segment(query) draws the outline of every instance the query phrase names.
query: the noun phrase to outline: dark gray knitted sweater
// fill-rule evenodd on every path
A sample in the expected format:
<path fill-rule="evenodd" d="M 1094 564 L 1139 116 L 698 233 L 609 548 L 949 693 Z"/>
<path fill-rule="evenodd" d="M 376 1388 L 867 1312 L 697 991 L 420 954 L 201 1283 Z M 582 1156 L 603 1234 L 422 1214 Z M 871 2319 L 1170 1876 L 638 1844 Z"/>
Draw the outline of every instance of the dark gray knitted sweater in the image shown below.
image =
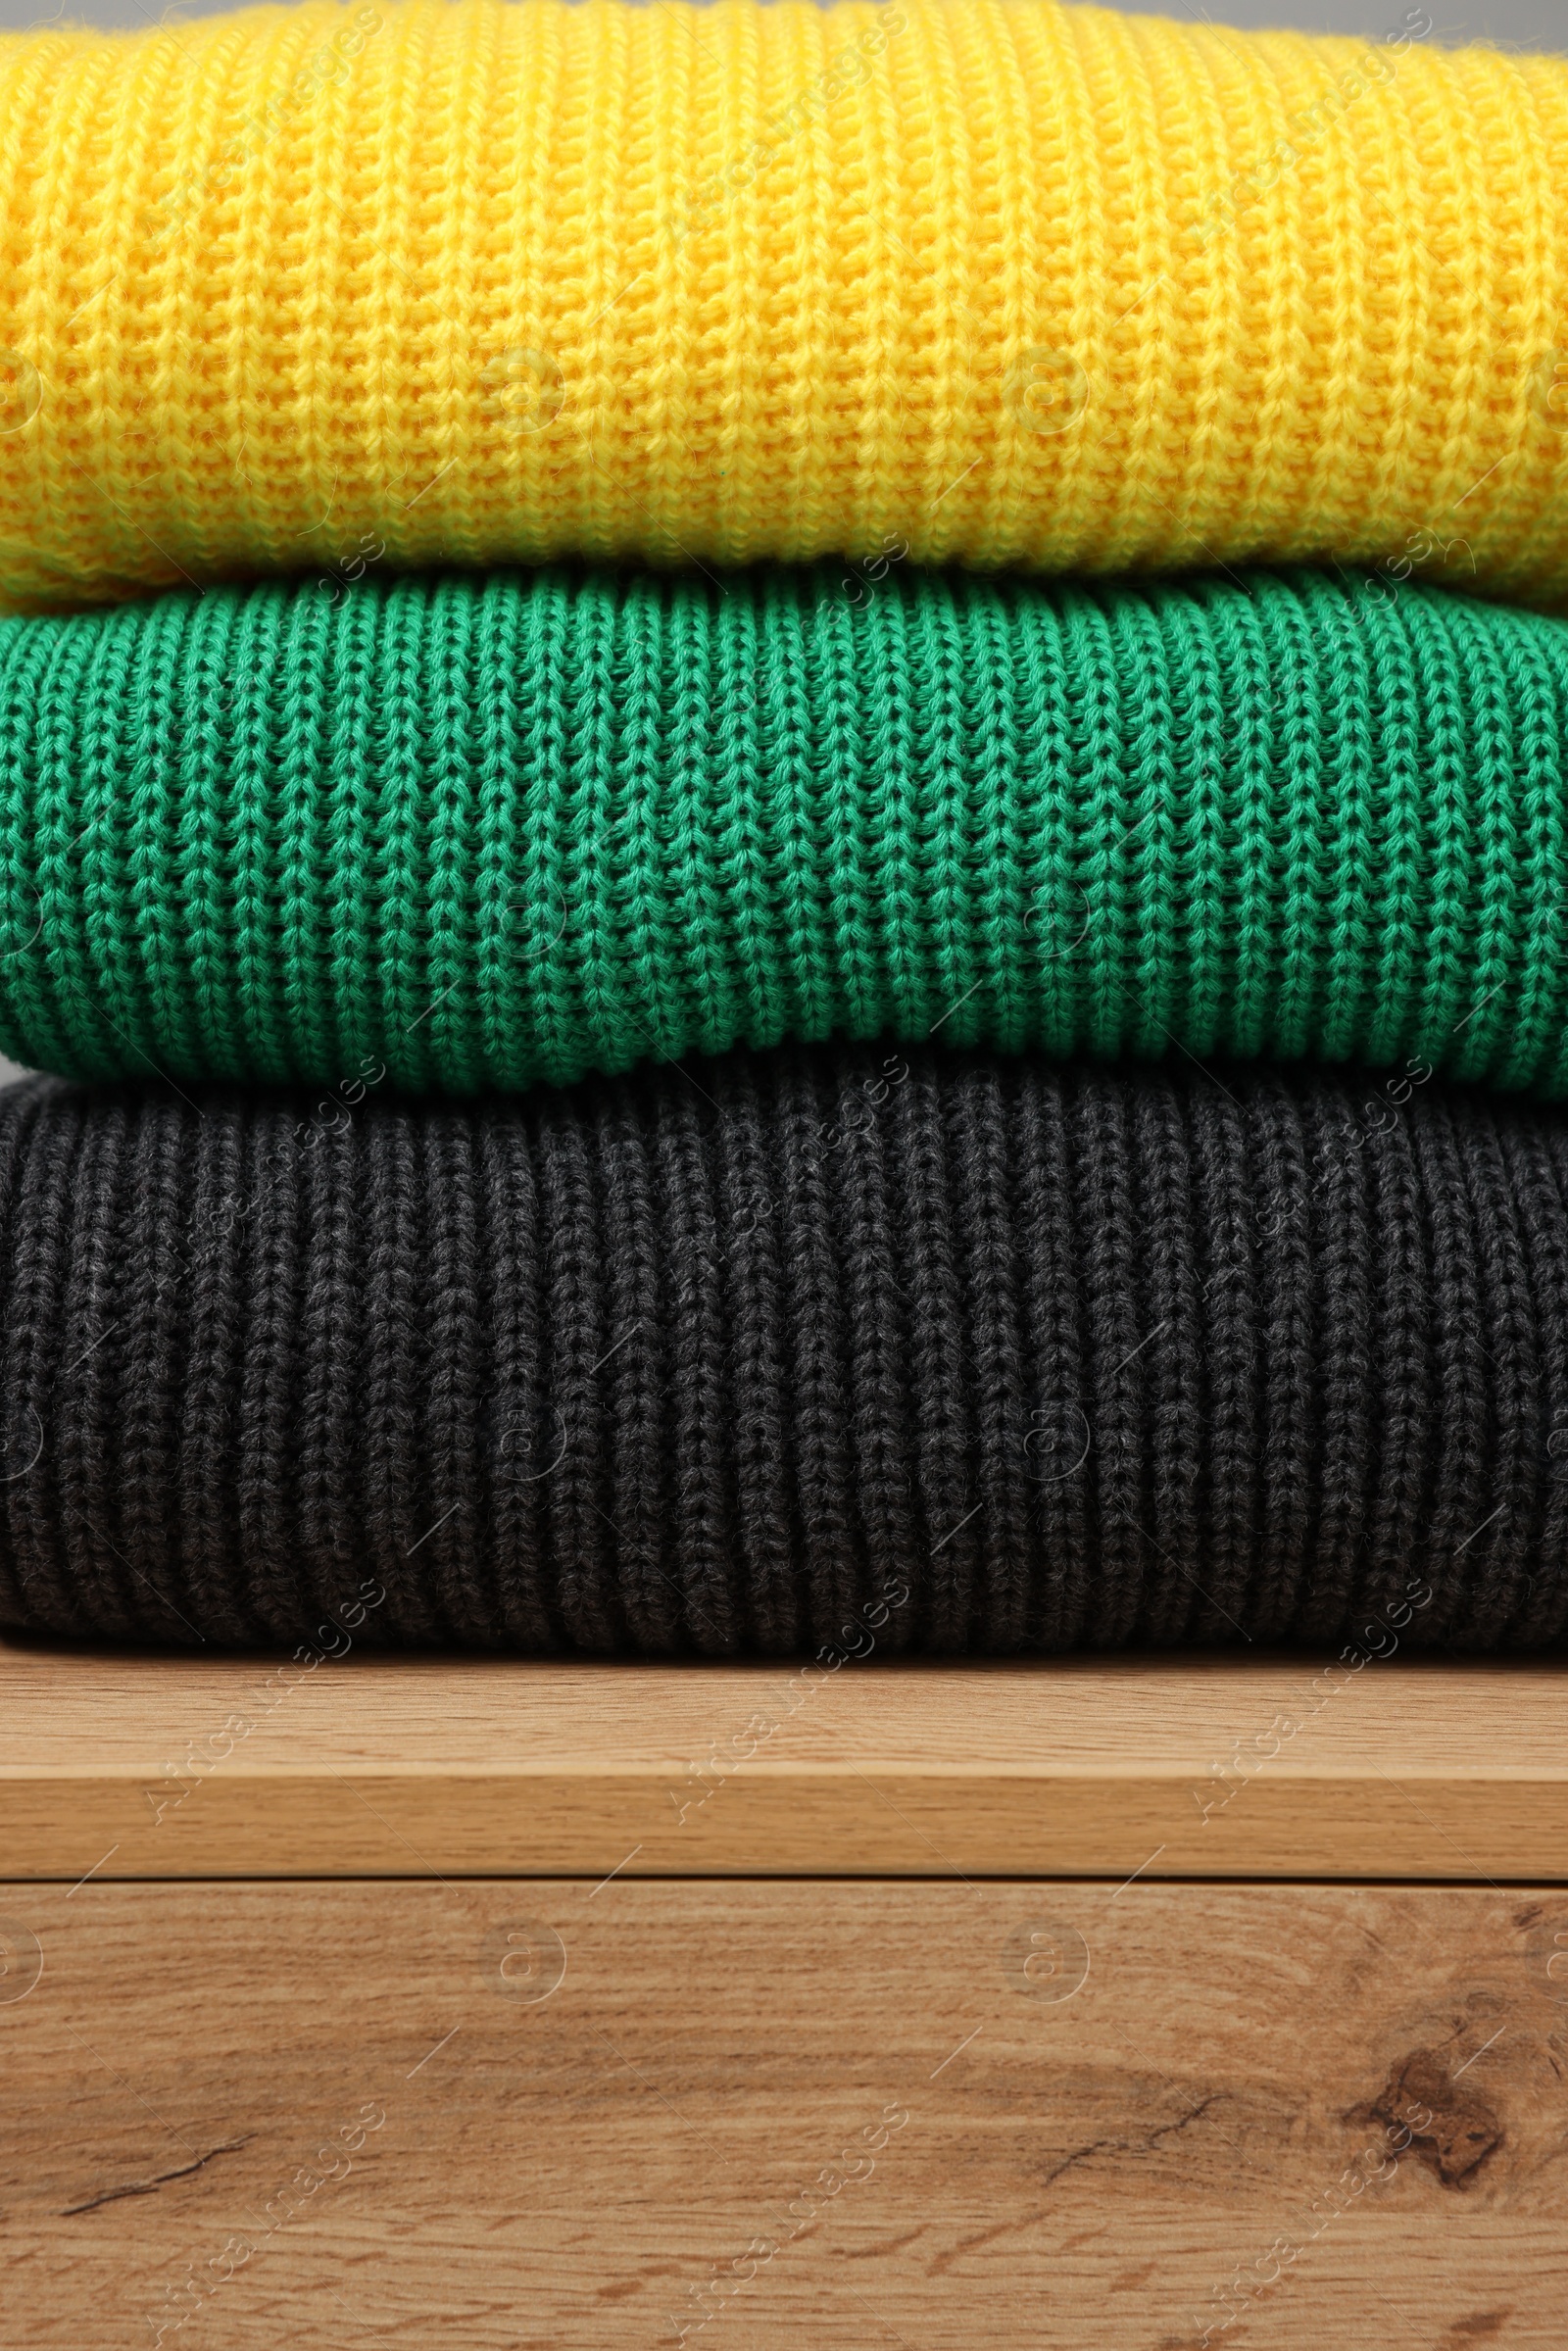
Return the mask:
<path fill-rule="evenodd" d="M 563 1651 L 727 1654 L 816 1649 L 874 1613 L 882 1648 L 1006 1652 L 1132 1642 L 1346 1641 L 1394 1620 L 1407 1642 L 1519 1650 L 1560 1641 L 1568 1615 L 1568 1116 L 1413 1077 L 1062 1068 L 1039 1058 L 824 1047 L 731 1057 L 462 1108 L 408 1107 L 359 1079 L 330 1099 L 24 1082 L 0 1098 L 0 1619 L 58 1633 L 230 1642 L 307 1641 L 366 1582 L 385 1590 L 361 1638 Z"/>

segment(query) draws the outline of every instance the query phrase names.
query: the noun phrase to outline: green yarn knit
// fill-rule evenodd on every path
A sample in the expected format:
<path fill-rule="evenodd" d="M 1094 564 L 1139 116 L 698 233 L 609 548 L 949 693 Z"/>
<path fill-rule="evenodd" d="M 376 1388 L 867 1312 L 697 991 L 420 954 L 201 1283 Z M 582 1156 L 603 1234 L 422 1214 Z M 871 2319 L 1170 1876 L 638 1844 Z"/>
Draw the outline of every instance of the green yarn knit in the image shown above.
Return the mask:
<path fill-rule="evenodd" d="M 893 572 L 873 585 L 832 569 L 700 580 L 557 572 L 220 591 L 71 617 L 0 621 L 0 1050 L 27 1063 L 81 1074 L 300 1076 L 332 1084 L 383 1061 L 396 1084 L 464 1091 L 828 1032 L 1111 1052 L 1365 1056 L 1563 1092 L 1568 1062 L 1568 625 L 1439 592 L 1308 573 L 1090 589 Z"/>

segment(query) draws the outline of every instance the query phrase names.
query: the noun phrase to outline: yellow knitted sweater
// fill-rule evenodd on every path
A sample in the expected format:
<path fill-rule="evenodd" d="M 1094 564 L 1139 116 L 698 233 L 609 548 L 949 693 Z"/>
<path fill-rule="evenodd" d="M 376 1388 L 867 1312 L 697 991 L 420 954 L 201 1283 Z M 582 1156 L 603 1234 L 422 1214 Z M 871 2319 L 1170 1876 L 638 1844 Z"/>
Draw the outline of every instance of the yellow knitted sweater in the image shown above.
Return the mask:
<path fill-rule="evenodd" d="M 375 563 L 614 551 L 677 563 L 822 553 L 1102 568 L 1335 553 L 1556 603 L 1568 587 L 1568 61 L 1438 51 L 1417 9 L 1375 43 L 1235 32 L 1027 0 L 847 0 L 843 6 L 464 0 L 312 0 L 124 36 L 48 29 L 0 41 L 0 595 L 56 604 L 139 585 L 310 566 L 339 578 Z"/>

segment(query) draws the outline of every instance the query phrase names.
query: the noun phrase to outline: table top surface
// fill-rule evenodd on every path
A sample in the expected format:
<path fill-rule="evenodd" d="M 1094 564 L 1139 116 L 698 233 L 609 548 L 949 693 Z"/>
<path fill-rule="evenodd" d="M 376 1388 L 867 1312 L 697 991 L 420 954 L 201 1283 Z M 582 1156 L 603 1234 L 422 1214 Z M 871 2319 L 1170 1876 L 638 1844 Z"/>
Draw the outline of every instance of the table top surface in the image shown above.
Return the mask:
<path fill-rule="evenodd" d="M 1298 1769 L 1384 1766 L 1442 1775 L 1465 1758 L 1478 1770 L 1568 1774 L 1568 1659 L 1531 1662 L 1372 1658 L 1359 1668 L 1327 1654 L 1199 1653 L 955 1663 L 889 1659 L 663 1664 L 308 1652 L 302 1656 L 144 1653 L 0 1640 L 0 1776 L 142 1771 L 169 1742 L 237 1711 L 248 1721 L 246 1767 L 255 1772 L 296 1774 L 347 1759 L 393 1774 L 621 1770 L 683 1761 L 757 1713 L 778 1723 L 788 1745 L 758 1764 L 794 1771 L 829 1761 L 847 1738 L 896 1764 L 964 1774 L 1182 1770 L 1285 1716 L 1311 1739 L 1293 1760 Z"/>
<path fill-rule="evenodd" d="M 1530 1663 L 1195 1654 L 1000 1663 L 621 1664 L 298 1652 L 295 1657 L 131 1654 L 0 1642 L 0 1875 L 72 1875 L 113 1842 L 108 1875 L 399 1874 L 405 1870 L 593 1873 L 619 1863 L 637 1874 L 1117 1874 L 1141 1861 L 1157 1874 L 1515 1878 L 1568 1874 L 1568 1660 Z"/>

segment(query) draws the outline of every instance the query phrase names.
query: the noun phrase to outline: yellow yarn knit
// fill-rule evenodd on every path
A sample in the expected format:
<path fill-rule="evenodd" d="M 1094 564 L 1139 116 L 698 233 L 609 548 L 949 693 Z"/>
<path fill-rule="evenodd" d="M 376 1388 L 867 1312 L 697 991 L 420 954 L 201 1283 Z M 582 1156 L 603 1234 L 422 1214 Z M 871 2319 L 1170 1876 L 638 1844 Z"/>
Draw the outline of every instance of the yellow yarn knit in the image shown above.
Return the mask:
<path fill-rule="evenodd" d="M 1102 568 L 1335 552 L 1559 602 L 1568 582 L 1568 62 L 1434 49 L 1416 10 L 1381 43 L 1240 33 L 1025 0 L 640 7 L 552 0 L 313 0 L 128 36 L 47 29 L 0 40 L 0 593 L 36 603 L 265 569 L 615 550 L 662 561 L 841 553 Z"/>

